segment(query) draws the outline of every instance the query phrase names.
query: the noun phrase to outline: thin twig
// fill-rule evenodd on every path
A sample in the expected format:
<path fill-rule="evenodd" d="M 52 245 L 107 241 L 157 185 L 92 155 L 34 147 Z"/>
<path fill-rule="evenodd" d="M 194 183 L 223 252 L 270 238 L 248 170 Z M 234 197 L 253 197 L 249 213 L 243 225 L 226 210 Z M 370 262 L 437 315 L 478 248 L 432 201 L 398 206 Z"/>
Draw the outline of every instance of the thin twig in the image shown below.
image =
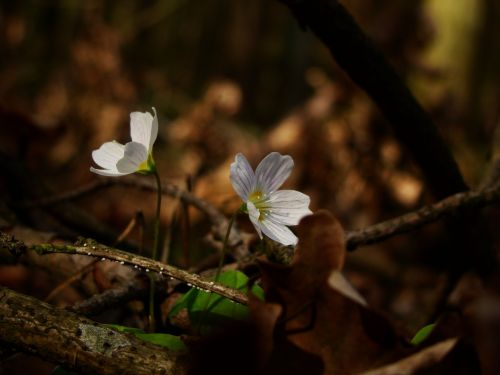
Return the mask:
<path fill-rule="evenodd" d="M 462 209 L 469 207 L 480 208 L 500 201 L 500 185 L 496 185 L 479 191 L 472 191 L 456 194 L 442 200 L 432 205 L 426 206 L 416 211 L 374 225 L 361 230 L 348 232 L 346 236 L 346 241 L 347 249 L 351 251 L 360 246 L 380 242 L 396 235 L 412 231 L 427 224 L 437 221 Z"/>
<path fill-rule="evenodd" d="M 75 273 L 71 276 L 60 283 L 51 291 L 45 299 L 46 302 L 50 301 L 56 296 L 63 290 L 78 280 L 82 278 L 89 272 L 93 269 L 98 260 L 94 260 L 85 266 L 80 269 Z M 115 246 L 127 238 L 130 233 L 135 227 L 140 219 L 141 213 L 138 211 L 112 245 Z"/>
<path fill-rule="evenodd" d="M 128 176 L 119 179 L 115 178 L 100 178 L 85 185 L 70 191 L 34 200 L 23 202 L 21 204 L 23 208 L 44 207 L 64 202 L 75 200 L 91 194 L 100 190 L 113 186 L 124 186 L 137 188 L 142 190 L 153 191 L 157 191 L 156 184 L 152 182 L 133 176 Z M 172 184 L 165 184 L 162 188 L 162 193 L 180 199 L 184 202 L 193 206 L 208 216 L 209 219 L 215 224 L 219 224 L 226 220 L 225 216 L 221 213 L 211 204 L 195 196 L 189 192 L 183 190 Z"/>
<path fill-rule="evenodd" d="M 57 285 L 47 296 L 44 300 L 46 302 L 50 301 L 58 295 L 65 289 L 77 281 L 81 279 L 86 275 L 93 270 L 94 266 L 97 264 L 98 260 L 94 260 L 85 266 L 80 269 L 74 274 Z"/>
<path fill-rule="evenodd" d="M 109 289 L 99 294 L 96 294 L 84 300 L 79 302 L 72 306 L 66 308 L 67 310 L 82 314 L 86 316 L 95 316 L 108 309 L 115 306 L 119 306 L 126 302 L 130 301 L 134 299 L 143 298 L 147 297 L 148 287 L 136 280 L 133 281 L 115 288 Z"/>
<path fill-rule="evenodd" d="M 157 191 L 156 184 L 151 181 L 134 176 L 127 176 L 119 179 L 115 178 L 101 178 L 77 189 L 48 197 L 22 203 L 22 207 L 40 207 L 57 204 L 71 200 L 74 200 L 93 193 L 99 190 L 113 186 L 125 186 L 147 191 Z M 162 193 L 181 200 L 181 201 L 194 207 L 205 214 L 212 224 L 215 232 L 219 238 L 224 238 L 225 233 L 229 222 L 225 216 L 214 206 L 208 202 L 202 199 L 197 197 L 191 193 L 171 184 L 164 184 L 162 188 Z M 240 232 L 233 226 L 228 243 L 236 257 L 243 257 L 248 255 L 248 250 L 243 243 Z"/>
<path fill-rule="evenodd" d="M 75 200 L 107 187 L 112 186 L 115 184 L 112 179 L 98 179 L 87 184 L 63 193 L 55 194 L 50 196 L 22 202 L 23 203 L 18 204 L 24 208 L 38 208 L 45 207 L 56 204 L 69 201 Z"/>

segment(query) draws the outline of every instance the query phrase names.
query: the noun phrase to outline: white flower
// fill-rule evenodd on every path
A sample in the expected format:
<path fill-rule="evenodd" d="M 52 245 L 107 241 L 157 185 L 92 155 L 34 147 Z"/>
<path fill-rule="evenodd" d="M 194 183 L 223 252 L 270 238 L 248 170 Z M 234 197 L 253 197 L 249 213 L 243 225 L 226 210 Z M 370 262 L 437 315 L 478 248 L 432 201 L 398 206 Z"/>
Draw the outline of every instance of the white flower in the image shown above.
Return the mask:
<path fill-rule="evenodd" d="M 137 172 L 147 174 L 154 172 L 155 168 L 155 164 L 152 155 L 152 149 L 158 133 L 158 121 L 155 108 L 153 106 L 154 117 L 148 112 L 131 112 L 130 117 L 131 137 L 132 141 L 124 145 L 114 141 L 104 143 L 99 149 L 92 151 L 92 157 L 95 163 L 104 169 L 98 169 L 91 167 L 89 171 L 105 176 L 121 176 Z"/>
<path fill-rule="evenodd" d="M 272 152 L 261 161 L 254 173 L 246 158 L 241 153 L 237 154 L 230 168 L 230 178 L 234 189 L 246 204 L 246 208 L 250 219 L 261 238 L 263 233 L 270 238 L 285 245 L 293 245 L 297 244 L 297 238 L 287 226 L 298 224 L 301 218 L 312 213 L 309 208 L 310 198 L 306 195 L 300 192 L 292 190 L 277 190 L 289 176 L 294 164 L 292 159 L 289 155 L 284 156 L 277 152 Z"/>

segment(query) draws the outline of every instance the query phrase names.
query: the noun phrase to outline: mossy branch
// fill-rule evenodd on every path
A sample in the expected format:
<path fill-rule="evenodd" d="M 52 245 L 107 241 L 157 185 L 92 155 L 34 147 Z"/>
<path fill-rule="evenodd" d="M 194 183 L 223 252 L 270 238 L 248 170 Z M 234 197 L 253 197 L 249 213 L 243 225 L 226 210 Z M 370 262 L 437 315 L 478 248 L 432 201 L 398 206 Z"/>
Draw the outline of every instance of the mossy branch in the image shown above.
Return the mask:
<path fill-rule="evenodd" d="M 0 342 L 10 348 L 15 348 L 21 351 L 36 355 L 46 360 L 61 364 L 82 374 L 173 374 L 181 374 L 186 373 L 186 362 L 182 354 L 141 340 L 130 334 L 118 332 L 74 313 L 61 309 L 0 286 Z"/>
<path fill-rule="evenodd" d="M 83 241 L 78 245 L 39 244 L 28 246 L 8 235 L 2 234 L 0 237 L 0 247 L 6 249 L 12 254 L 18 256 L 24 253 L 28 250 L 34 251 L 40 255 L 60 253 L 83 255 L 94 257 L 99 259 L 118 262 L 123 265 L 127 265 L 146 272 L 153 272 L 163 276 L 178 280 L 192 286 L 218 294 L 231 300 L 243 304 L 248 304 L 248 299 L 245 294 L 235 289 L 229 288 L 210 280 L 205 279 L 200 276 L 154 260 L 102 245 L 91 240 Z"/>

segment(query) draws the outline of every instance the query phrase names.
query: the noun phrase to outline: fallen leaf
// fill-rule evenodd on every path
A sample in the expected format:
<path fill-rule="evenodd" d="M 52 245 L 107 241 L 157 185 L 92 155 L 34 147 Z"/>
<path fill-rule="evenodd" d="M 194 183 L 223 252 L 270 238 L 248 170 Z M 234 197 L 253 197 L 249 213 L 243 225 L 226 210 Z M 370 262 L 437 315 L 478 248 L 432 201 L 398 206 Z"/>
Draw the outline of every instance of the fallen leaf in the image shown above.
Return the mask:
<path fill-rule="evenodd" d="M 303 219 L 297 229 L 299 241 L 293 261 L 289 266 L 278 265 L 267 262 L 261 262 L 262 278 L 266 299 L 266 303 L 250 300 L 251 310 L 255 315 L 270 304 L 278 304 L 282 309 L 281 315 L 272 328 L 272 336 L 267 331 L 267 337 L 273 337 L 274 343 L 271 353 L 267 353 L 272 360 L 274 353 L 278 353 L 287 345 L 291 345 L 306 353 L 320 357 L 325 368 L 312 373 L 304 364 L 296 363 L 296 369 L 309 373 L 342 374 L 354 373 L 381 366 L 400 358 L 406 353 L 410 353 L 413 349 L 405 348 L 404 341 L 386 319 L 368 308 L 362 298 L 340 273 L 345 257 L 344 231 L 338 221 L 328 211 L 320 211 Z"/>

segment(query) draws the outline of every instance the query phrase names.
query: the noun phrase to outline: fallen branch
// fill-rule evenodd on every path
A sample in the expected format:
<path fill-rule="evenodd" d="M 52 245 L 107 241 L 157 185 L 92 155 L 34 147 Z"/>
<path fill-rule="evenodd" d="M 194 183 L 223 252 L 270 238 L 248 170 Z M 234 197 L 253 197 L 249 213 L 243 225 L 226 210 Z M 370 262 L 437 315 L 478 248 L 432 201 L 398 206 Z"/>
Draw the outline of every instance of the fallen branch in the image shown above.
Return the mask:
<path fill-rule="evenodd" d="M 248 299 L 246 295 L 239 291 L 200 277 L 200 276 L 154 260 L 91 242 L 85 243 L 81 246 L 67 245 L 43 244 L 39 244 L 26 247 L 22 242 L 18 241 L 7 235 L 2 234 L 0 237 L 0 247 L 5 248 L 13 254 L 21 254 L 28 250 L 34 251 L 41 255 L 60 253 L 91 256 L 103 260 L 101 261 L 109 260 L 118 262 L 123 265 L 128 265 L 140 270 L 147 272 L 155 272 L 161 275 L 175 279 L 197 288 L 216 293 L 233 301 L 243 304 L 248 304 Z"/>
<path fill-rule="evenodd" d="M 61 364 L 82 374 L 145 374 L 181 374 L 186 373 L 186 364 L 183 358 L 179 353 L 141 340 L 130 334 L 120 333 L 105 326 L 62 309 L 57 308 L 31 297 L 0 287 L 0 333 L 1 341 L 22 351 L 36 355 L 46 360 Z"/>
<path fill-rule="evenodd" d="M 346 233 L 346 244 L 349 251 L 353 250 L 360 246 L 380 242 L 396 235 L 412 231 L 427 224 L 434 222 L 465 208 L 480 208 L 500 201 L 500 185 L 496 185 L 479 191 L 472 191 L 455 194 L 432 205 L 426 206 L 418 210 L 387 221 L 382 222 L 361 230 L 354 231 Z"/>

